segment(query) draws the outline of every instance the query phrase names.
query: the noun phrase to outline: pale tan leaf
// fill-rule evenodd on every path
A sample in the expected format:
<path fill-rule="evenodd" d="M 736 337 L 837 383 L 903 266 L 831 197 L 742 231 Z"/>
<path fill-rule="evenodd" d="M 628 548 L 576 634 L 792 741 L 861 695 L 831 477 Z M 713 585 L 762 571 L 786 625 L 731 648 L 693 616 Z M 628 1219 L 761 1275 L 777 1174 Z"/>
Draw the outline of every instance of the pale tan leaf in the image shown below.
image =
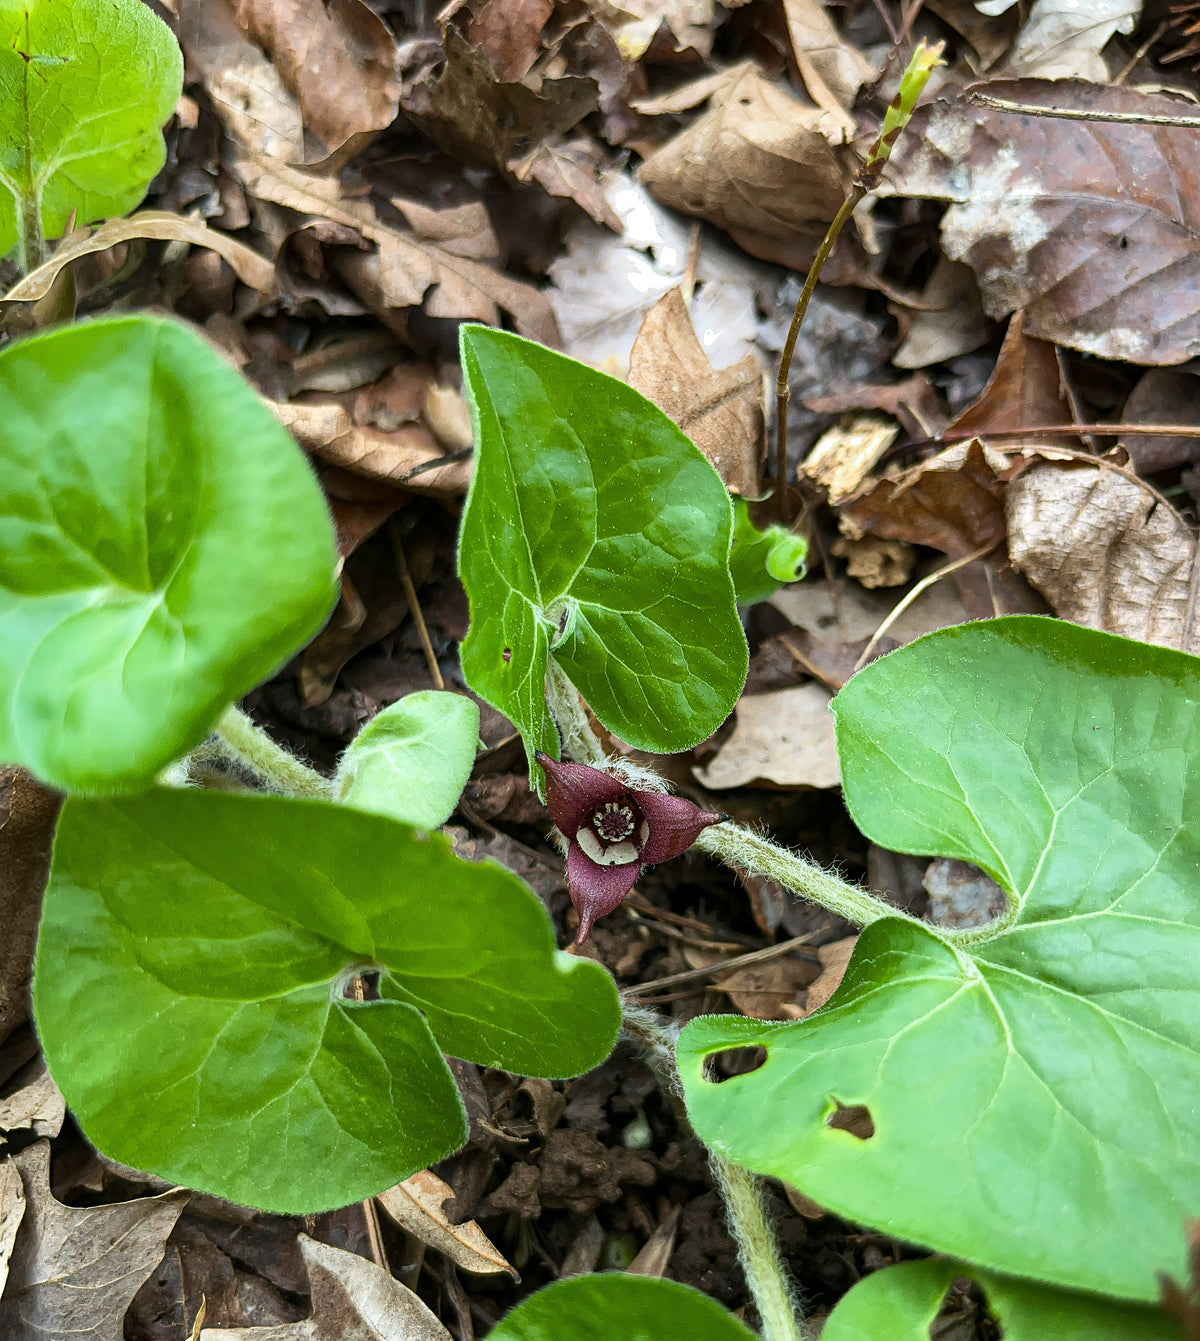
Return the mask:
<path fill-rule="evenodd" d="M 18 1229 L 25 1212 L 26 1204 L 24 1191 L 20 1176 L 14 1163 L 6 1159 L 0 1166 L 0 1297 L 4 1292 L 8 1276 L 9 1263 Z"/>
<path fill-rule="evenodd" d="M 826 490 L 831 504 L 836 505 L 842 502 L 860 486 L 899 435 L 899 425 L 892 420 L 869 414 L 858 414 L 827 430 L 813 446 L 799 468 L 799 473 Z"/>
<path fill-rule="evenodd" d="M 628 1273 L 659 1278 L 664 1276 L 674 1250 L 682 1207 L 674 1206 L 650 1236 L 626 1269 Z"/>
<path fill-rule="evenodd" d="M 122 1341 L 122 1320 L 131 1299 L 162 1258 L 165 1243 L 190 1194 L 176 1190 L 157 1197 L 85 1208 L 67 1207 L 53 1198 L 49 1188 L 49 1144 L 41 1141 L 14 1157 L 26 1200 L 26 1211 L 17 1232 L 9 1266 L 9 1280 L 0 1304 L 0 1336 L 9 1341 Z"/>
<path fill-rule="evenodd" d="M 453 1188 L 428 1169 L 379 1194 L 377 1199 L 394 1221 L 427 1245 L 438 1250 L 457 1266 L 474 1274 L 495 1274 L 506 1273 L 519 1280 L 518 1274 L 473 1220 L 456 1225 L 450 1223 L 443 1210 L 444 1203 L 455 1196 Z"/>
<path fill-rule="evenodd" d="M 814 682 L 765 693 L 745 696 L 738 703 L 735 729 L 713 760 L 695 775 L 707 787 L 717 790 L 760 782 L 782 787 L 834 787 L 841 784 L 828 691 Z"/>
<path fill-rule="evenodd" d="M 199 1341 L 454 1341 L 450 1334 L 416 1295 L 375 1264 L 358 1255 L 313 1240 L 301 1234 L 298 1241 L 309 1275 L 313 1312 L 307 1320 L 268 1327 L 228 1328 L 204 1328 Z"/>
<path fill-rule="evenodd" d="M 857 934 L 818 948 L 817 952 L 821 965 L 821 973 L 808 987 L 805 1014 L 811 1014 L 826 1003 L 840 984 L 850 961 L 857 939 Z"/>
<path fill-rule="evenodd" d="M 1008 486 L 1009 555 L 1013 563 L 1042 594 L 1058 616 L 1080 624 L 1167 647 L 1194 651 L 1185 623 L 1196 542 L 1177 514 L 1127 477 L 1107 468 L 1048 464 L 1033 467 Z"/>
<path fill-rule="evenodd" d="M 120 244 L 139 239 L 181 241 L 208 248 L 222 257 L 244 283 L 267 296 L 274 295 L 276 287 L 274 263 L 229 235 L 169 212 L 148 210 L 135 213 L 127 218 L 110 220 L 99 227 L 91 236 L 60 247 L 53 257 L 16 284 L 4 297 L 4 301 L 33 301 L 45 297 L 62 268 L 83 256 L 104 251 Z"/>
<path fill-rule="evenodd" d="M 806 88 L 812 99 L 835 119 L 844 139 L 852 139 L 857 125 L 850 113 L 860 86 L 876 78 L 875 70 L 856 48 L 842 40 L 820 0 L 784 0 L 784 8 L 792 50 Z"/>
<path fill-rule="evenodd" d="M 670 416 L 706 456 L 732 492 L 750 498 L 759 496 L 759 464 L 763 429 L 761 368 L 752 354 L 739 363 L 719 371 L 714 370 L 695 331 L 680 289 L 676 287 L 663 296 L 645 316 L 631 351 L 628 382 Z"/>
<path fill-rule="evenodd" d="M 1007 75 L 1058 80 L 1076 78 L 1103 84 L 1109 80 L 1109 69 L 1100 53 L 1115 33 L 1132 33 L 1142 10 L 1142 0 L 1035 0 L 1002 71 Z"/>
<path fill-rule="evenodd" d="M 59 1136 L 66 1112 L 64 1099 L 50 1075 L 43 1060 L 38 1058 L 19 1073 L 7 1098 L 0 1099 L 0 1131 L 28 1130 L 38 1137 L 47 1139 Z"/>

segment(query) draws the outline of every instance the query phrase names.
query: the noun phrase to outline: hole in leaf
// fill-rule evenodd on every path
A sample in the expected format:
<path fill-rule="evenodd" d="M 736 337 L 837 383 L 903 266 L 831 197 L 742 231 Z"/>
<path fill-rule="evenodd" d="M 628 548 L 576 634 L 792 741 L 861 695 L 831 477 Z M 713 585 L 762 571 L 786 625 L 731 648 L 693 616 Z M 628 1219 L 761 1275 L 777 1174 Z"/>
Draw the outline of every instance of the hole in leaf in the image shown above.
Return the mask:
<path fill-rule="evenodd" d="M 705 1060 L 703 1070 L 704 1079 L 718 1085 L 736 1076 L 749 1074 L 759 1069 L 768 1060 L 767 1048 L 760 1046 L 725 1049 L 709 1055 Z"/>
<path fill-rule="evenodd" d="M 875 1135 L 875 1126 L 869 1110 L 865 1105 L 844 1105 L 835 1098 L 836 1111 L 826 1119 L 826 1126 L 832 1129 L 842 1130 L 861 1140 L 868 1140 Z"/>
<path fill-rule="evenodd" d="M 506 665 L 511 664 L 512 658 L 512 649 L 508 647 L 505 647 L 502 652 L 502 659 Z"/>
<path fill-rule="evenodd" d="M 1121 236 L 1118 242 L 1119 248 L 1123 250 L 1128 248 L 1129 244 L 1129 239 L 1125 236 Z"/>
<path fill-rule="evenodd" d="M 368 1002 L 380 1000 L 379 986 L 380 976 L 379 970 L 369 969 L 352 976 L 346 981 L 343 991 L 344 998 L 360 1002 Z"/>

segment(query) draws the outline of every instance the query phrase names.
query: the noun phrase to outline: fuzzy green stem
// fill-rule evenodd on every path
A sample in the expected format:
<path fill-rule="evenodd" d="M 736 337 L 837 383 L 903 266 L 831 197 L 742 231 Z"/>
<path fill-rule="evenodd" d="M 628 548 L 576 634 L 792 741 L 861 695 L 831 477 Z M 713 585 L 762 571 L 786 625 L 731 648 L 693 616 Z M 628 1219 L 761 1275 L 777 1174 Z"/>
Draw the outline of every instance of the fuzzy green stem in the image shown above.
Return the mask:
<path fill-rule="evenodd" d="M 551 657 L 548 662 L 546 684 L 548 702 L 560 732 L 565 756 L 577 762 L 600 768 L 605 763 L 606 754 L 592 727 L 578 692 L 559 665 Z"/>
<path fill-rule="evenodd" d="M 28 197 L 17 202 L 18 228 L 16 262 L 22 276 L 28 275 L 47 260 L 47 248 L 41 225 L 39 199 Z"/>
<path fill-rule="evenodd" d="M 830 871 L 740 825 L 724 822 L 704 830 L 696 841 L 696 847 L 747 873 L 767 877 L 800 896 L 860 926 L 865 926 L 884 917 L 899 917 L 915 921 L 910 915 L 864 890 L 842 880 Z"/>
<path fill-rule="evenodd" d="M 230 706 L 216 724 L 214 731 L 229 755 L 249 770 L 261 784 L 273 791 L 297 797 L 332 799 L 332 783 L 277 744 L 243 712 L 235 706 Z"/>
<path fill-rule="evenodd" d="M 801 1309 L 787 1274 L 767 1212 L 758 1178 L 710 1148 L 710 1164 L 726 1206 L 728 1221 L 738 1247 L 747 1283 L 762 1321 L 764 1341 L 801 1341 Z M 623 1031 L 642 1047 L 667 1099 L 675 1104 L 681 1124 L 688 1121 L 682 1105 L 683 1090 L 676 1066 L 674 1048 L 675 1034 L 655 1012 L 628 1001 L 623 1002 Z"/>

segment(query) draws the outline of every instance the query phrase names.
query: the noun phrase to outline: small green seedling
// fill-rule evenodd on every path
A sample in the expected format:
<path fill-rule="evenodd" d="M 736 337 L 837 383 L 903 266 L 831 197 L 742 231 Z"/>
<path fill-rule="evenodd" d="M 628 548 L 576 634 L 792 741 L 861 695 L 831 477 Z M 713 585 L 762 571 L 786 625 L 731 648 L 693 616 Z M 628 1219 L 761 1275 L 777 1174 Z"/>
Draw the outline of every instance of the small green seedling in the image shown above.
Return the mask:
<path fill-rule="evenodd" d="M 746 606 L 765 601 L 783 585 L 801 580 L 805 576 L 808 551 L 807 539 L 776 523 L 759 530 L 750 518 L 748 505 L 744 499 L 733 498 L 734 526 L 730 562 L 730 571 L 735 585 L 737 604 Z"/>
<path fill-rule="evenodd" d="M 0 0 L 0 255 L 16 245 L 18 265 L 25 272 L 43 261 L 44 237 L 59 237 L 72 214 L 80 225 L 127 212 L 138 204 L 166 156 L 161 130 L 171 116 L 182 90 L 182 54 L 169 28 L 140 0 Z"/>

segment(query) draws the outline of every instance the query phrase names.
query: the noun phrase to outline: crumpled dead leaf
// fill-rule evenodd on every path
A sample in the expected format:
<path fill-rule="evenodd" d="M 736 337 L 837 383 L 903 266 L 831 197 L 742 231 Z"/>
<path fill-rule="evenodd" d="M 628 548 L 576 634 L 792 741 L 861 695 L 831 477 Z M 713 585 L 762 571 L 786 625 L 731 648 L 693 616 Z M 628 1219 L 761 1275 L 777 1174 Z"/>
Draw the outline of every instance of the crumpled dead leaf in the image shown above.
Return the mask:
<path fill-rule="evenodd" d="M 674 52 L 693 51 L 704 58 L 711 54 L 716 24 L 716 0 L 590 0 L 590 6 L 612 33 L 622 54 L 628 60 L 635 61 L 644 56 L 662 28 L 668 32 Z M 723 9 L 738 8 L 748 0 L 723 0 Z"/>
<path fill-rule="evenodd" d="M 872 413 L 847 416 L 845 421 L 825 431 L 799 466 L 798 473 L 812 483 L 826 489 L 830 504 L 837 506 L 855 491 L 878 463 L 899 434 L 899 425 Z"/>
<path fill-rule="evenodd" d="M 901 174 L 902 193 L 952 201 L 942 221 L 942 244 L 948 256 L 971 264 L 980 283 L 985 309 L 994 319 L 1024 308 L 1027 333 L 1107 358 L 1146 364 L 1176 364 L 1200 354 L 1200 140 L 1190 128 L 1082 122 L 997 112 L 941 98 L 928 109 L 919 109 L 906 141 L 916 147 Z M 1007 100 L 1056 107 L 1170 115 L 1195 114 L 1195 105 L 1160 94 L 1068 81 L 990 81 L 987 93 Z"/>
<path fill-rule="evenodd" d="M 1008 486 L 1007 504 L 1010 560 L 1044 596 L 1057 616 L 1076 623 L 1175 649 L 1196 651 L 1196 625 L 1185 627 L 1196 542 L 1178 515 L 1129 478 L 1110 468 L 1049 463 L 1032 467 Z"/>
<path fill-rule="evenodd" d="M 49 1139 L 59 1135 L 66 1113 L 65 1101 L 42 1059 L 38 1057 L 20 1072 L 13 1083 L 12 1092 L 5 1098 L 0 1098 L 0 1132 L 28 1131 L 39 1138 Z"/>
<path fill-rule="evenodd" d="M 662 297 L 646 316 L 632 347 L 628 382 L 670 416 L 712 463 L 731 492 L 752 499 L 760 493 L 759 466 L 763 436 L 762 373 L 757 357 L 749 354 L 735 366 L 714 370 L 698 338 L 680 288 L 675 287 Z"/>
<path fill-rule="evenodd" d="M 1134 30 L 1142 10 L 1142 0 L 1035 0 L 1018 34 L 1002 73 L 1010 77 L 1022 76 L 1056 80 L 1076 78 L 1099 84 L 1108 83 L 1109 71 L 1101 52 L 1115 33 L 1129 34 Z M 992 0 L 982 0 L 979 8 L 990 15 L 999 12 Z"/>
<path fill-rule="evenodd" d="M 923 368 L 973 351 L 987 342 L 993 329 L 983 313 L 978 286 L 970 266 L 940 256 L 920 296 L 925 308 L 913 313 L 903 340 L 891 360 L 894 366 L 905 369 Z"/>
<path fill-rule="evenodd" d="M 520 1276 L 473 1220 L 451 1225 L 443 1209 L 444 1203 L 455 1197 L 454 1188 L 427 1169 L 414 1175 L 399 1184 L 378 1194 L 377 1199 L 394 1221 L 425 1244 L 438 1250 L 458 1267 L 474 1274 L 508 1274 L 518 1281 Z"/>
<path fill-rule="evenodd" d="M 162 1258 L 167 1239 L 190 1194 L 174 1190 L 161 1196 L 86 1208 L 66 1207 L 52 1196 L 49 1186 L 49 1143 L 41 1142 L 19 1153 L 12 1161 L 20 1176 L 27 1208 L 18 1228 L 9 1265 L 9 1279 L 0 1303 L 0 1335 L 10 1341 L 122 1341 L 122 1320 L 131 1299 Z"/>
<path fill-rule="evenodd" d="M 387 127 L 397 115 L 400 91 L 394 38 L 382 20 L 361 0 L 234 0 L 234 17 L 240 29 L 271 57 L 285 87 L 299 103 L 304 130 L 319 141 L 322 160 L 347 146 L 361 145 L 371 133 Z"/>
<path fill-rule="evenodd" d="M 8 799 L 0 810 L 0 925 L 5 930 L 0 939 L 0 1043 L 29 1016 L 28 987 L 42 896 L 48 875 L 52 840 L 62 797 L 15 767 L 0 765 L 0 800 Z"/>
<path fill-rule="evenodd" d="M 817 952 L 821 965 L 821 974 L 808 986 L 805 1015 L 812 1014 L 827 1002 L 840 985 L 853 953 L 858 937 L 853 935 L 817 948 Z"/>
<path fill-rule="evenodd" d="M 1170 368 L 1152 368 L 1143 374 L 1127 399 L 1121 414 L 1122 423 L 1146 423 L 1200 425 L 1200 377 L 1190 370 Z M 1134 467 L 1140 475 L 1148 475 L 1194 461 L 1200 456 L 1200 440 L 1194 434 L 1175 436 L 1141 435 L 1131 431 L 1123 436 L 1119 444 L 1129 452 Z"/>
<path fill-rule="evenodd" d="M 199 1341 L 454 1341 L 450 1334 L 417 1296 L 380 1267 L 362 1257 L 300 1235 L 298 1241 L 309 1275 L 313 1312 L 307 1319 L 270 1328 L 264 1337 L 264 1328 L 203 1328 Z"/>
<path fill-rule="evenodd" d="M 848 140 L 854 137 L 856 124 L 850 110 L 862 85 L 875 79 L 876 71 L 857 48 L 842 40 L 820 0 L 783 0 L 789 38 L 801 77 L 808 92 L 816 104 L 830 114 L 840 131 L 839 140 Z"/>
<path fill-rule="evenodd" d="M 835 744 L 833 719 L 828 707 L 832 695 L 819 684 L 809 683 L 761 694 L 743 696 L 738 705 L 735 729 L 712 761 L 695 773 L 702 785 L 714 790 L 754 784 L 793 787 L 826 788 L 840 786 L 840 774 Z"/>
<path fill-rule="evenodd" d="M 812 983 L 817 971 L 811 962 L 789 955 L 737 968 L 714 978 L 713 985 L 727 994 L 735 1009 L 749 1017 L 759 1019 L 796 1019 L 804 1013 L 797 1004 L 797 995 Z"/>
<path fill-rule="evenodd" d="M 8 1276 L 9 1263 L 16 1235 L 25 1211 L 25 1196 L 19 1173 L 11 1160 L 5 1160 L 0 1166 L 0 1296 L 4 1291 Z"/>
<path fill-rule="evenodd" d="M 144 210 L 123 219 L 109 220 L 86 237 L 59 247 L 52 257 L 17 283 L 2 299 L 7 302 L 40 300 L 48 293 L 55 279 L 64 267 L 83 256 L 104 251 L 123 243 L 139 239 L 182 241 L 214 251 L 228 263 L 238 278 L 267 297 L 274 296 L 276 288 L 275 268 L 271 261 L 233 237 L 197 222 L 166 211 Z"/>
<path fill-rule="evenodd" d="M 703 218 L 726 230 L 738 245 L 751 254 L 769 260 L 796 243 L 796 234 L 808 228 L 822 232 L 843 202 L 842 172 L 822 126 L 827 125 L 829 113 L 807 106 L 748 64 L 733 83 L 727 82 L 711 93 L 709 109 L 695 122 L 657 150 L 642 164 L 640 177 L 656 199 L 687 214 Z"/>

